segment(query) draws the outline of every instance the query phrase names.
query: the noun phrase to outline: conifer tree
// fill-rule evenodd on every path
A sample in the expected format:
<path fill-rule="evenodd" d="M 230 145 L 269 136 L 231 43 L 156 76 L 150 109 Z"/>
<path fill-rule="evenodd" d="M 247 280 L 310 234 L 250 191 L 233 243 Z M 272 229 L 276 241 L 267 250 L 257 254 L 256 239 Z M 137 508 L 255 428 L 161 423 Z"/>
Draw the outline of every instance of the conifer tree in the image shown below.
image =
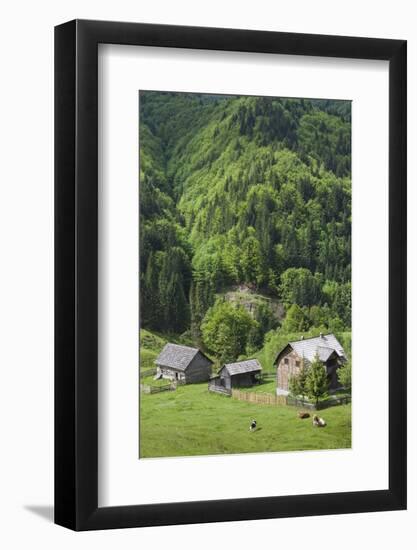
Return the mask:
<path fill-rule="evenodd" d="M 300 369 L 297 375 L 292 376 L 289 381 L 289 385 L 290 391 L 294 396 L 301 396 L 303 400 L 307 393 L 307 377 L 308 371 L 307 367 L 303 364 Z"/>
<path fill-rule="evenodd" d="M 316 355 L 311 364 L 308 370 L 306 378 L 306 389 L 307 395 L 310 399 L 314 399 L 316 406 L 318 405 L 319 399 L 327 395 L 329 385 L 325 368 L 323 364 Z"/>
<path fill-rule="evenodd" d="M 352 362 L 348 361 L 338 369 L 337 374 L 338 380 L 343 387 L 348 391 L 351 392 L 352 382 L 351 367 L 351 363 Z"/>

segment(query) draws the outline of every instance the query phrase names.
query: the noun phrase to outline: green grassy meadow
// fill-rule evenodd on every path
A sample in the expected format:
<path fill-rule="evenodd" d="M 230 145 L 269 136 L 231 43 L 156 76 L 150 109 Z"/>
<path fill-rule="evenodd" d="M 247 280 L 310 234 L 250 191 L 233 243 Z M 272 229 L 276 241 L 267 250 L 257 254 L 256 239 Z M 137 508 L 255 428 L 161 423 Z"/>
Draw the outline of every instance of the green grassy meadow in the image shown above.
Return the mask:
<path fill-rule="evenodd" d="M 274 395 L 276 394 L 276 378 L 269 380 L 264 381 L 260 384 L 252 385 L 254 386 L 242 388 L 243 391 L 248 392 L 266 393 Z"/>
<path fill-rule="evenodd" d="M 253 404 L 208 392 L 206 383 L 180 386 L 174 391 L 150 395 L 140 394 L 140 458 L 264 452 L 351 448 L 351 405 L 340 405 L 319 412 L 325 419 L 328 425 L 324 428 L 313 428 L 311 418 L 302 420 L 297 417 L 298 410 L 294 407 Z M 257 419 L 258 429 L 254 432 L 249 432 L 249 425 L 252 418 Z"/>

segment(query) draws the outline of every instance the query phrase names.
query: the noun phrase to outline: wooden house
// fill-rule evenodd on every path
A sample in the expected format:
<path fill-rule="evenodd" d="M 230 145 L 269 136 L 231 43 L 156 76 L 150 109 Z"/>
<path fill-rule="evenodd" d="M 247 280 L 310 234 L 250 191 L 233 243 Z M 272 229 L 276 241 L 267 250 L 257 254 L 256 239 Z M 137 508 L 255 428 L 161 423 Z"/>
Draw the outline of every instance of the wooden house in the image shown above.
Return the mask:
<path fill-rule="evenodd" d="M 169 343 L 167 343 L 155 361 L 157 368 L 157 372 L 155 378 L 161 378 L 180 381 L 184 383 L 192 383 L 208 381 L 211 375 L 211 367 L 213 363 L 206 355 L 196 348 Z"/>
<path fill-rule="evenodd" d="M 315 358 L 322 362 L 326 370 L 329 382 L 329 386 L 330 390 L 334 390 L 340 387 L 337 376 L 337 369 L 347 360 L 343 348 L 337 339 L 333 334 L 324 335 L 320 332 L 320 336 L 291 342 L 286 345 L 277 356 L 274 364 L 277 369 L 277 394 L 288 394 L 290 378 L 297 375 L 303 366 L 307 368 Z"/>
<path fill-rule="evenodd" d="M 262 370 L 260 363 L 255 359 L 251 359 L 249 360 L 226 364 L 221 368 L 216 378 L 217 380 L 217 384 L 223 387 L 227 390 L 231 390 L 232 387 L 249 387 L 259 382 L 259 375 Z"/>

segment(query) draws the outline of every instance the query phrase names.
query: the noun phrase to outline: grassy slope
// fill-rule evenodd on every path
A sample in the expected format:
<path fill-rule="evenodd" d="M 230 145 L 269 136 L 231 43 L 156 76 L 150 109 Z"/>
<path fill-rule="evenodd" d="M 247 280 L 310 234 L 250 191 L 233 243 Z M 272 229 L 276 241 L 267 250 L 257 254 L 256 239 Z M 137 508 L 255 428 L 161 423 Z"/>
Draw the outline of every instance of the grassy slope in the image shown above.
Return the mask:
<path fill-rule="evenodd" d="M 150 369 L 155 368 L 154 361 L 165 344 L 166 340 L 159 336 L 146 330 L 141 329 L 140 334 L 140 367 L 142 371 Z"/>
<path fill-rule="evenodd" d="M 276 394 L 276 378 L 269 380 L 264 381 L 260 384 L 255 385 L 251 387 L 245 388 L 244 389 L 243 387 L 244 391 L 251 392 L 268 393 L 274 395 Z"/>
<path fill-rule="evenodd" d="M 313 428 L 311 419 L 301 420 L 297 418 L 297 409 L 290 407 L 277 407 L 265 405 L 257 405 L 210 393 L 205 383 L 178 387 L 176 391 L 152 395 L 141 395 L 141 457 L 183 456 L 259 452 L 347 448 L 351 447 L 351 414 L 350 405 L 334 407 L 321 413 L 328 423 L 327 427 L 323 429 Z M 257 418 L 259 429 L 252 434 L 248 430 L 251 418 Z"/>

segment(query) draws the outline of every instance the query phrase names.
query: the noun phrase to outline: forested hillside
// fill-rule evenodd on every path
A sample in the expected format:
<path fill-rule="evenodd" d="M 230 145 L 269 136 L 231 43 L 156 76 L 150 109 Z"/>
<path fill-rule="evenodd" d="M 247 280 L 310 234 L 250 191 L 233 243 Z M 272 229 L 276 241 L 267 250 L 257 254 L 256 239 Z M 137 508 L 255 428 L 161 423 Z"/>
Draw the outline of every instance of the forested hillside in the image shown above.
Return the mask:
<path fill-rule="evenodd" d="M 187 338 L 204 347 L 222 360 L 231 360 L 261 348 L 266 333 L 282 324 L 281 331 L 290 333 L 315 330 L 350 331 L 351 318 L 351 134 L 349 101 L 282 99 L 151 92 L 140 92 L 140 250 L 141 326 L 160 333 L 187 333 Z M 261 297 L 253 310 L 232 302 L 225 296 L 237 288 Z M 278 318 L 268 304 L 279 301 L 285 308 L 285 318 Z"/>

